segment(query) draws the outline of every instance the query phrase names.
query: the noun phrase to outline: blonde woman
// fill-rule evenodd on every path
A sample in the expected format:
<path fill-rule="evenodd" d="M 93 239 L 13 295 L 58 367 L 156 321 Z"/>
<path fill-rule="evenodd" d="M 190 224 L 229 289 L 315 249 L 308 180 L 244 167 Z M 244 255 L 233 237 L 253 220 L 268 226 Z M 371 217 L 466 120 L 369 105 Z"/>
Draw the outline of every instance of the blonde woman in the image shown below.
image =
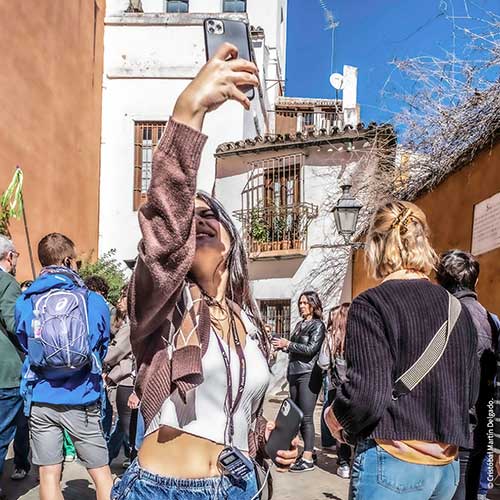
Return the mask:
<path fill-rule="evenodd" d="M 452 498 L 459 480 L 458 447 L 467 445 L 469 436 L 469 411 L 477 397 L 478 365 L 476 353 L 477 336 L 471 336 L 472 320 L 465 308 L 460 311 L 442 356 L 412 391 L 401 394 L 394 390 L 395 381 L 419 359 L 449 317 L 450 295 L 441 287 L 432 283 L 429 278 L 438 259 L 429 241 L 429 230 L 425 215 L 415 204 L 395 201 L 381 206 L 374 215 L 367 239 L 366 256 L 368 267 L 374 277 L 383 280 L 380 285 L 361 294 L 353 302 L 348 315 L 346 342 L 347 380 L 337 389 L 335 400 L 325 416 L 330 429 L 338 439 L 357 444 L 351 479 L 350 499 L 364 499 L 447 500 Z"/>

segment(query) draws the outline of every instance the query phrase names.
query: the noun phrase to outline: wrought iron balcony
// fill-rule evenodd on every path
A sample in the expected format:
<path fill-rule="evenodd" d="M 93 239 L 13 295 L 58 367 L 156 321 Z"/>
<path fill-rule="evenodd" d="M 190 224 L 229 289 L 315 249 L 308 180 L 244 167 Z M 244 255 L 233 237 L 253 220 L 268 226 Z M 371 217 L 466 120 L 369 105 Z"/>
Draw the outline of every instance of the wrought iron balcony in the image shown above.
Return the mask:
<path fill-rule="evenodd" d="M 235 216 L 242 222 L 244 238 L 250 259 L 305 255 L 307 249 L 307 231 L 310 221 L 318 216 L 318 207 L 310 203 L 298 203 L 293 205 L 279 206 L 256 207 L 235 212 Z"/>

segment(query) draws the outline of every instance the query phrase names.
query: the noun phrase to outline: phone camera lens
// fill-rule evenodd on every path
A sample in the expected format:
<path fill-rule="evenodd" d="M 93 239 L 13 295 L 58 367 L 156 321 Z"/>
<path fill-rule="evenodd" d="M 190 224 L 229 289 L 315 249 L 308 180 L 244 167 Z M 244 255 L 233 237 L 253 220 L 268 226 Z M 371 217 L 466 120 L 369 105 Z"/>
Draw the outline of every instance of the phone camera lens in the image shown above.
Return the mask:
<path fill-rule="evenodd" d="M 213 26 L 214 25 L 214 21 L 213 20 L 209 20 L 208 23 L 208 25 Z"/>
<path fill-rule="evenodd" d="M 209 27 L 208 30 L 210 33 L 214 33 L 214 31 L 215 31 L 213 27 Z"/>

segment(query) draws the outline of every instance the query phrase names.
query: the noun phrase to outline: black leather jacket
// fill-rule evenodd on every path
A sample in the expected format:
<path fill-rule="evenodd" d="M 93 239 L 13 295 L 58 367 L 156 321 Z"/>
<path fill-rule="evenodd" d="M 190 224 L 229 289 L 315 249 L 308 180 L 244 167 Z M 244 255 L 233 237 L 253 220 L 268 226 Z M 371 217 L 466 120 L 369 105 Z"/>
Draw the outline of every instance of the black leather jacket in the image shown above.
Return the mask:
<path fill-rule="evenodd" d="M 290 339 L 290 343 L 288 347 L 289 358 L 288 375 L 296 375 L 311 372 L 315 366 L 323 341 L 325 337 L 326 329 L 322 320 L 318 319 L 313 319 L 309 320 L 302 320 L 297 323 Z"/>

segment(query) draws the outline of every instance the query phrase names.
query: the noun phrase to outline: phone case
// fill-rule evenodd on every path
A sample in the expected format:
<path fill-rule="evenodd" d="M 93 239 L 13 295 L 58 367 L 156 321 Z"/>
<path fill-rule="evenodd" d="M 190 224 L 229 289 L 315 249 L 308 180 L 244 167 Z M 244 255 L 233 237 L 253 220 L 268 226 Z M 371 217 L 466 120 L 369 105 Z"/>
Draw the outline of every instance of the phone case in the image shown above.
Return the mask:
<path fill-rule="evenodd" d="M 207 60 L 211 58 L 217 51 L 221 44 L 227 42 L 232 44 L 237 47 L 239 54 L 239 58 L 252 61 L 250 46 L 250 39 L 247 24 L 241 21 L 227 20 L 208 18 L 204 22 L 205 45 Z M 251 101 L 255 95 L 255 91 L 253 87 L 242 87 L 241 89 Z M 222 31 L 217 30 L 222 25 Z"/>
<path fill-rule="evenodd" d="M 276 462 L 277 452 L 280 450 L 286 450 L 290 449 L 291 442 L 298 433 L 303 417 L 303 413 L 297 405 L 289 398 L 287 398 L 282 403 L 275 422 L 276 426 L 272 432 L 266 445 L 266 451 L 268 455 L 279 468 L 280 464 Z"/>

